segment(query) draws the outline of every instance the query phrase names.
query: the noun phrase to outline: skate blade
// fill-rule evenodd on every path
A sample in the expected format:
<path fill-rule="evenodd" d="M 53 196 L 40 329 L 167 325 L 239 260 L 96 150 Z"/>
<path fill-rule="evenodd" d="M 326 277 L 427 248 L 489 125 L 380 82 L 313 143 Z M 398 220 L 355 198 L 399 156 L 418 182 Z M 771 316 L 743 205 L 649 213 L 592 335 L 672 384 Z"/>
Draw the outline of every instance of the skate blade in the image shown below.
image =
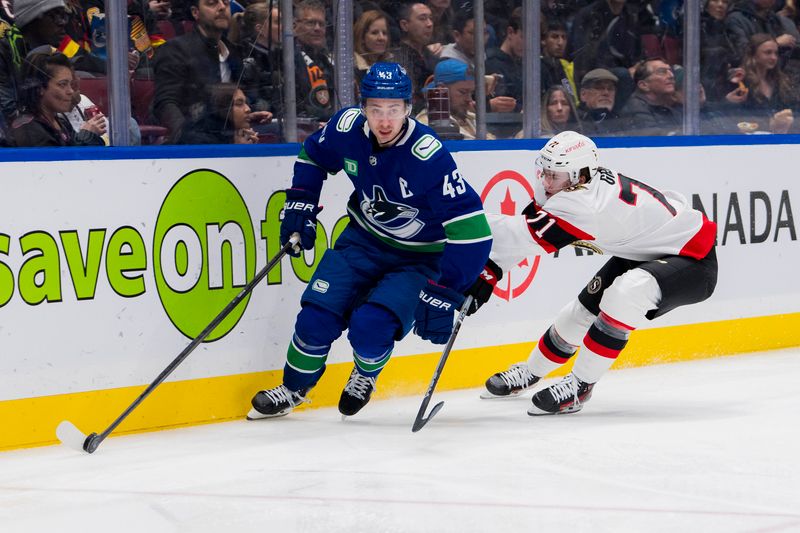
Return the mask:
<path fill-rule="evenodd" d="M 260 412 L 254 408 L 251 409 L 246 416 L 246 420 L 252 421 L 257 420 L 280 417 L 285 416 L 291 412 L 291 409 L 287 409 L 274 414 L 264 414 Z"/>
<path fill-rule="evenodd" d="M 583 407 L 582 405 L 575 407 L 574 406 L 560 411 L 555 412 L 551 412 L 540 409 L 533 404 L 527 411 L 528 415 L 533 416 L 555 415 L 559 415 L 575 413 L 581 411 Z"/>
<path fill-rule="evenodd" d="M 483 399 L 489 399 L 493 400 L 515 398 L 520 396 L 526 391 L 524 390 L 510 393 L 509 395 L 496 395 L 487 390 L 481 391 L 480 398 Z"/>

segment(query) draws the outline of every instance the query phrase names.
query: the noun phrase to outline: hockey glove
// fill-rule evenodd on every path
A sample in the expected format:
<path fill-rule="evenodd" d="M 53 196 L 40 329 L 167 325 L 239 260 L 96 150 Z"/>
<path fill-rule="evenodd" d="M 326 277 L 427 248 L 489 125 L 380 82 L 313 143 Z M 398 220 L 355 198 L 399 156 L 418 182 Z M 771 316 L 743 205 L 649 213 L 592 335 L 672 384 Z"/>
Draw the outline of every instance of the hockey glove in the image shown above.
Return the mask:
<path fill-rule="evenodd" d="M 293 233 L 298 233 L 301 241 L 289 251 L 290 255 L 298 257 L 302 248 L 308 250 L 314 248 L 316 237 L 316 216 L 320 209 L 317 205 L 317 200 L 315 196 L 307 191 L 300 189 L 287 189 L 283 218 L 280 229 L 280 241 L 282 246 L 288 243 Z"/>
<path fill-rule="evenodd" d="M 454 290 L 435 283 L 430 279 L 427 284 L 420 292 L 420 301 L 415 310 L 415 319 L 414 332 L 419 336 L 436 344 L 446 344 L 452 331 L 454 320 L 454 313 L 458 311 L 465 297 Z"/>
<path fill-rule="evenodd" d="M 485 303 L 489 300 L 498 281 L 502 279 L 503 275 L 502 269 L 491 259 L 487 259 L 486 265 L 477 279 L 465 294 L 473 297 L 472 302 L 467 311 L 467 316 L 474 314 Z"/>

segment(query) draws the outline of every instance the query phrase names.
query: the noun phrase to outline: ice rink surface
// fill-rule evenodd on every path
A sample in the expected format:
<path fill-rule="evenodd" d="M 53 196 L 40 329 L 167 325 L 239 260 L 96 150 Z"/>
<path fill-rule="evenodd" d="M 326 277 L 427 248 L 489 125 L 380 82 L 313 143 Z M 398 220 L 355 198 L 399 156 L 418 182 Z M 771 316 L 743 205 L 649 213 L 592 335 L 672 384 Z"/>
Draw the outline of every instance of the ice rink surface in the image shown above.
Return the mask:
<path fill-rule="evenodd" d="M 526 415 L 530 394 L 509 400 L 480 400 L 478 390 L 435 393 L 432 404 L 445 399 L 444 409 L 419 433 L 409 431 L 422 397 L 375 401 L 356 416 L 343 422 L 336 408 L 298 411 L 285 418 L 252 422 L 241 421 L 110 438 L 92 456 L 59 446 L 0 453 L 0 532 L 38 532 L 396 532 L 764 532 L 800 532 L 800 348 L 609 372 L 596 387 L 593 398 L 579 414 L 535 418 Z"/>

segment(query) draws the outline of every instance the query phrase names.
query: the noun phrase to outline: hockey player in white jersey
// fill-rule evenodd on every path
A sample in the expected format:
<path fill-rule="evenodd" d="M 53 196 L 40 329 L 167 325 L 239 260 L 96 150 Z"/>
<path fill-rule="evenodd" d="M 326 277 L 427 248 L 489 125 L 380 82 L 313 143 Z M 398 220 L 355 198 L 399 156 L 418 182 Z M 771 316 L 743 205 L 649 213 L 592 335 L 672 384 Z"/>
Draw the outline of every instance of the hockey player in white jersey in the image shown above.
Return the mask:
<path fill-rule="evenodd" d="M 513 267 L 526 256 L 553 252 L 568 245 L 581 246 L 612 256 L 575 299 L 564 306 L 525 362 L 493 375 L 487 381 L 483 398 L 507 397 L 519 394 L 568 361 L 581 347 L 571 373 L 555 384 L 534 393 L 528 414 L 533 415 L 576 413 L 590 397 L 594 386 L 614 362 L 627 343 L 630 333 L 645 323 L 679 306 L 700 302 L 712 295 L 717 279 L 717 263 L 715 251 L 716 224 L 694 209 L 682 195 L 669 191 L 662 192 L 645 183 L 600 166 L 596 145 L 590 138 L 567 130 L 550 139 L 537 158 L 534 201 L 517 216 L 488 215 L 494 239 L 491 258 L 505 270 Z"/>

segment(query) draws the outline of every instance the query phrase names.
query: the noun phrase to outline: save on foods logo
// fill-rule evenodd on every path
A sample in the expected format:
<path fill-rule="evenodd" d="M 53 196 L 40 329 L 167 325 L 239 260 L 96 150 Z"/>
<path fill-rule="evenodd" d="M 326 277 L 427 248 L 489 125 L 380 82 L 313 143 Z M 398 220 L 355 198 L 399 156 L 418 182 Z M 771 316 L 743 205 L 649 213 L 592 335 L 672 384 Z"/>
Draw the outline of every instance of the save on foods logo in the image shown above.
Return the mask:
<path fill-rule="evenodd" d="M 181 178 L 168 193 L 158 214 L 153 241 L 153 259 L 156 288 L 165 311 L 175 327 L 187 336 L 196 336 L 209 322 L 209 309 L 222 309 L 255 274 L 256 254 L 255 236 L 248 209 L 238 190 L 224 176 L 210 170 L 197 170 Z M 223 336 L 234 327 L 246 309 L 249 294 L 208 337 L 209 342 Z"/>
<path fill-rule="evenodd" d="M 256 226 L 241 192 L 223 174 L 207 169 L 198 169 L 186 174 L 175 183 L 160 203 L 150 244 L 134 224 L 111 229 L 94 221 L 82 224 L 82 229 L 61 229 L 55 234 L 39 229 L 16 236 L 0 232 L 0 310 L 16 297 L 30 306 L 63 303 L 73 291 L 77 302 L 96 300 L 99 285 L 121 298 L 135 298 L 155 290 L 166 315 L 177 330 L 191 338 L 195 338 L 237 294 L 266 262 L 266 257 L 274 257 L 280 249 L 279 230 L 285 195 L 283 190 L 274 191 L 259 208 L 261 215 Z M 298 280 L 308 282 L 324 253 L 343 230 L 348 220 L 346 216 L 335 221 L 329 232 L 318 222 L 316 247 L 300 257 L 287 257 L 270 271 L 263 285 L 281 284 L 287 263 Z M 207 338 L 207 342 L 222 338 L 233 329 L 243 315 L 250 300 L 248 295 Z"/>
<path fill-rule="evenodd" d="M 507 215 L 519 214 L 530 202 L 534 192 L 526 178 L 520 173 L 510 170 L 503 170 L 492 177 L 482 191 L 481 198 L 487 212 L 497 212 Z M 524 293 L 534 280 L 541 257 L 537 255 L 525 258 L 514 269 L 506 273 L 494 289 L 494 294 L 506 300 L 510 300 L 518 297 Z"/>

